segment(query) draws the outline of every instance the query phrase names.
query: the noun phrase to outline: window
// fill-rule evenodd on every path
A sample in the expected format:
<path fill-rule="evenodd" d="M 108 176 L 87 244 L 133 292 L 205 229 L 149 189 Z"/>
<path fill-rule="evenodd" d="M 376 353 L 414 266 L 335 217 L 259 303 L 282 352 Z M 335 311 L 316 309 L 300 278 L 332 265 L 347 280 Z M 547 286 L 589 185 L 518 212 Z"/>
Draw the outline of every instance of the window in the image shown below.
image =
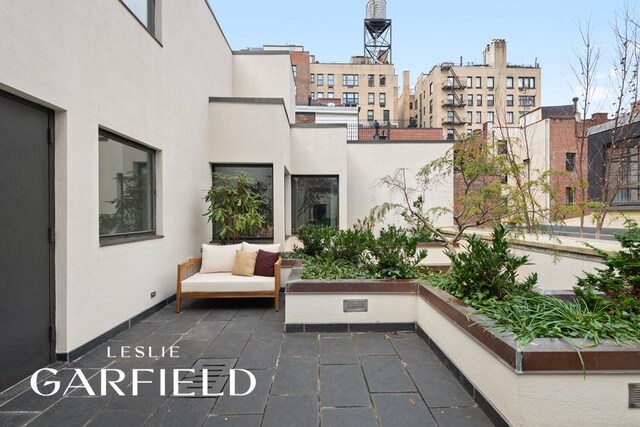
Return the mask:
<path fill-rule="evenodd" d="M 368 104 L 370 105 L 374 105 L 375 103 L 375 93 L 368 93 Z"/>
<path fill-rule="evenodd" d="M 521 89 L 535 89 L 535 77 L 519 77 L 518 80 L 518 88 Z"/>
<path fill-rule="evenodd" d="M 476 77 L 476 88 L 482 88 L 482 78 L 480 77 Z"/>
<path fill-rule="evenodd" d="M 384 107 L 386 104 L 386 94 L 384 93 L 380 93 L 379 96 L 379 103 L 381 107 Z"/>
<path fill-rule="evenodd" d="M 156 25 L 156 9 L 155 0 L 122 0 L 123 2 L 133 15 L 135 15 L 138 19 L 151 33 L 155 35 Z"/>
<path fill-rule="evenodd" d="M 317 99 L 324 99 L 324 92 L 318 92 L 317 95 Z"/>
<path fill-rule="evenodd" d="M 332 99 L 334 99 L 335 95 L 335 93 L 333 92 L 328 92 L 327 94 L 327 98 Z"/>
<path fill-rule="evenodd" d="M 388 110 L 383 110 L 383 121 L 385 122 L 389 122 L 390 120 L 390 111 Z"/>
<path fill-rule="evenodd" d="M 514 81 L 513 77 L 507 77 L 507 81 L 506 88 L 509 89 L 513 89 L 514 87 Z"/>
<path fill-rule="evenodd" d="M 359 84 L 358 79 L 358 75 L 356 74 L 343 74 L 343 86 L 358 86 Z"/>
<path fill-rule="evenodd" d="M 297 67 L 296 65 L 292 65 L 292 68 L 294 79 L 297 78 Z"/>
<path fill-rule="evenodd" d="M 470 95 L 467 95 L 467 106 L 472 107 L 473 107 L 474 100 L 474 96 L 472 94 L 468 94 Z"/>
<path fill-rule="evenodd" d="M 430 99 L 429 104 L 429 113 L 431 114 L 433 111 L 433 101 L 434 100 Z"/>
<path fill-rule="evenodd" d="M 519 106 L 524 107 L 531 107 L 535 106 L 535 96 L 519 96 Z"/>
<path fill-rule="evenodd" d="M 315 83 L 315 75 L 316 74 L 312 73 L 310 75 L 310 83 Z"/>
<path fill-rule="evenodd" d="M 317 86 L 323 86 L 324 84 L 324 74 L 317 74 Z"/>
<path fill-rule="evenodd" d="M 467 123 L 473 123 L 473 112 L 471 111 L 467 111 Z"/>
<path fill-rule="evenodd" d="M 483 102 L 482 95 L 477 95 L 477 106 L 482 106 L 483 104 Z"/>
<path fill-rule="evenodd" d="M 494 96 L 493 94 L 489 94 L 487 97 L 487 106 L 489 107 L 493 107 L 494 105 Z"/>
<path fill-rule="evenodd" d="M 507 100 L 506 105 L 510 107 L 514 106 L 514 95 L 507 95 Z"/>
<path fill-rule="evenodd" d="M 245 164 L 212 164 L 213 178 L 214 185 L 216 181 L 216 174 L 223 174 L 232 176 L 236 176 L 241 173 L 245 173 L 255 180 L 252 190 L 258 193 L 262 196 L 264 201 L 259 210 L 265 219 L 265 223 L 262 229 L 252 235 L 242 236 L 238 237 L 245 240 L 273 240 L 273 208 L 274 204 L 273 199 L 273 166 L 270 164 L 249 165 Z M 214 232 L 214 236 L 218 237 L 221 224 L 214 223 L 213 228 Z"/>
<path fill-rule="evenodd" d="M 476 112 L 476 123 L 480 124 L 481 122 L 482 124 L 482 113 L 480 112 Z"/>
<path fill-rule="evenodd" d="M 566 171 L 575 171 L 576 159 L 576 153 L 566 153 L 565 164 Z"/>
<path fill-rule="evenodd" d="M 494 77 L 488 77 L 487 80 L 487 88 L 490 89 L 494 89 Z"/>
<path fill-rule="evenodd" d="M 566 205 L 573 205 L 575 202 L 575 189 L 571 187 L 566 187 L 565 191 Z"/>
<path fill-rule="evenodd" d="M 487 121 L 491 123 L 495 122 L 494 121 L 494 112 L 490 112 L 492 111 L 488 112 L 487 113 Z"/>
<path fill-rule="evenodd" d="M 337 227 L 339 223 L 339 180 L 338 176 L 292 176 L 292 230 L 295 234 L 301 226 L 309 224 L 319 224 Z"/>
<path fill-rule="evenodd" d="M 151 149 L 106 131 L 99 130 L 99 236 L 102 241 L 114 238 L 131 239 L 146 235 L 155 235 L 155 151 Z"/>
<path fill-rule="evenodd" d="M 375 85 L 375 76 L 373 74 L 369 74 L 368 77 L 368 87 L 374 87 Z"/>
<path fill-rule="evenodd" d="M 310 92 L 310 96 L 312 100 L 315 99 L 315 92 Z"/>
<path fill-rule="evenodd" d="M 433 92 L 433 82 L 431 82 L 429 86 L 429 94 L 432 94 Z"/>
<path fill-rule="evenodd" d="M 432 128 L 433 128 L 433 116 L 430 116 L 429 119 L 429 127 Z"/>
<path fill-rule="evenodd" d="M 506 115 L 506 122 L 509 124 L 513 124 L 514 122 L 514 113 L 512 112 L 507 112 Z"/>
<path fill-rule="evenodd" d="M 350 105 L 353 106 L 357 105 L 359 102 L 359 94 L 356 92 L 344 92 L 343 95 L 342 103 L 346 106 Z"/>
<path fill-rule="evenodd" d="M 371 122 L 375 121 L 374 116 L 374 110 L 368 110 L 367 113 L 367 121 Z"/>
<path fill-rule="evenodd" d="M 446 122 L 449 123 L 453 123 L 455 120 L 455 116 L 453 111 L 448 111 L 447 113 L 447 117 Z"/>
<path fill-rule="evenodd" d="M 472 136 L 473 132 L 473 130 L 471 129 L 467 129 L 466 131 L 466 135 L 468 136 Z"/>
<path fill-rule="evenodd" d="M 329 87 L 333 87 L 334 85 L 334 74 L 328 74 L 327 77 L 327 84 Z"/>
<path fill-rule="evenodd" d="M 448 76 L 447 79 L 446 87 L 450 88 L 455 86 L 455 80 L 453 76 Z"/>
<path fill-rule="evenodd" d="M 379 83 L 380 87 L 385 87 L 386 85 L 386 75 L 380 75 L 379 78 Z"/>
<path fill-rule="evenodd" d="M 473 88 L 473 78 L 470 76 L 468 76 L 467 79 L 467 88 Z"/>

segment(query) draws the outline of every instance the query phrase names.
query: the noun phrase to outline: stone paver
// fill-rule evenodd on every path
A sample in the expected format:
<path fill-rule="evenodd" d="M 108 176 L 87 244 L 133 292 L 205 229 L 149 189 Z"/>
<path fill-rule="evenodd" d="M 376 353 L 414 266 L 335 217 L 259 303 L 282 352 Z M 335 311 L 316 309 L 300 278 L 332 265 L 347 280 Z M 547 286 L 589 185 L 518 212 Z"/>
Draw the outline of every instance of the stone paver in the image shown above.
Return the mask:
<path fill-rule="evenodd" d="M 0 426 L 137 426 L 260 427 L 313 426 L 317 427 L 454 426 L 491 426 L 491 422 L 430 349 L 416 333 L 284 333 L 284 306 L 277 314 L 267 300 L 200 300 L 186 302 L 183 312 L 177 315 L 172 306 L 164 308 L 70 364 L 59 363 L 51 367 L 60 371 L 54 378 L 61 381 L 61 391 L 53 396 L 43 398 L 32 391 L 27 380 L 0 394 Z M 191 369 L 201 358 L 226 360 L 226 372 L 221 373 L 222 397 L 177 397 L 172 395 L 173 368 Z M 125 371 L 126 377 L 118 386 L 126 396 L 120 396 L 109 386 L 107 396 L 89 396 L 86 390 L 79 388 L 63 398 L 62 393 L 74 374 L 73 368 L 80 368 L 96 393 L 100 394 L 98 369 L 105 368 Z M 245 396 L 230 396 L 229 367 L 249 370 L 257 380 L 253 392 Z M 108 357 L 107 348 L 114 354 L 129 346 L 151 347 L 156 353 L 172 345 L 179 347 L 177 359 L 144 357 Z M 154 373 L 142 373 L 140 378 L 153 380 L 152 384 L 139 384 L 138 396 L 133 396 L 132 369 L 155 369 Z M 249 387 L 249 376 L 237 370 L 236 393 L 244 393 Z M 161 368 L 167 372 L 165 395 L 160 395 L 159 378 Z M 38 379 L 44 392 L 50 392 L 52 388 L 43 384 L 54 377 L 43 375 Z M 111 372 L 107 378 L 116 378 L 116 372 Z"/>

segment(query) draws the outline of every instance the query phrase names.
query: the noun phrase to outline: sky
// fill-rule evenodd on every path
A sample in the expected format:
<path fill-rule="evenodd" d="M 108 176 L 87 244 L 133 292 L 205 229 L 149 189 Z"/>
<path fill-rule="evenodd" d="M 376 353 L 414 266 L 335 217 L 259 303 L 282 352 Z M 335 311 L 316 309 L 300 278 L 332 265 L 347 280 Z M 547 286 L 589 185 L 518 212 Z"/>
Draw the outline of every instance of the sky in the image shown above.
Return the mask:
<path fill-rule="evenodd" d="M 392 19 L 392 58 L 396 72 L 401 78 L 402 70 L 410 70 L 412 86 L 421 72 L 427 73 L 435 64 L 447 61 L 458 63 L 462 55 L 464 62 L 482 63 L 483 48 L 494 39 L 507 39 L 507 61 L 513 64 L 533 64 L 537 61 L 542 69 L 542 105 L 560 105 L 571 104 L 572 97 L 581 95 L 571 66 L 577 64 L 576 53 L 581 47 L 579 26 L 589 21 L 593 29 L 592 36 L 601 52 L 598 70 L 597 90 L 591 110 L 612 112 L 609 76 L 615 54 L 611 27 L 616 15 L 627 5 L 633 7 L 633 2 L 628 0 L 544 0 L 530 1 L 498 0 L 470 1 L 387 0 L 387 17 Z M 322 0 L 314 1 L 292 0 L 264 1 L 252 0 L 208 0 L 231 46 L 235 50 L 267 44 L 291 44 L 302 45 L 321 62 L 348 62 L 351 56 L 363 54 L 363 22 L 367 0 Z"/>

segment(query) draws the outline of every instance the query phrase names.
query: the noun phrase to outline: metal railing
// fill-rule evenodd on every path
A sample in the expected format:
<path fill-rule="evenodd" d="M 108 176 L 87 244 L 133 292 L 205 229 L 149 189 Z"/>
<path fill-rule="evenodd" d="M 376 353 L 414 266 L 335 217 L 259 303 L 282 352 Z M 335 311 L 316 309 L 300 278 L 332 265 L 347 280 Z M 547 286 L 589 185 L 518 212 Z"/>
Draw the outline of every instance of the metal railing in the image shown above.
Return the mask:
<path fill-rule="evenodd" d="M 417 122 L 413 119 L 409 120 L 370 121 L 355 123 L 348 123 L 347 128 L 348 140 L 354 141 L 357 140 L 369 141 L 374 140 L 383 140 L 404 139 L 400 137 L 404 130 L 409 129 L 414 129 L 418 128 Z"/>

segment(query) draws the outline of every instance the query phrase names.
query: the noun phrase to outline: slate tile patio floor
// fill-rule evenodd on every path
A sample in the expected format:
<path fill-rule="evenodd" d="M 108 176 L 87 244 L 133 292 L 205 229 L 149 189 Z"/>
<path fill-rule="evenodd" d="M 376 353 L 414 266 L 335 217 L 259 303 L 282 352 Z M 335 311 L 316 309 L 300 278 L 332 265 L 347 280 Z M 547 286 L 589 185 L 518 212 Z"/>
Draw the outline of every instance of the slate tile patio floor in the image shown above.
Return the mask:
<path fill-rule="evenodd" d="M 172 305 L 163 309 L 73 363 L 53 365 L 60 371 L 57 377 L 69 380 L 74 372 L 70 368 L 81 368 L 99 395 L 99 369 L 107 367 L 130 373 L 131 369 L 191 368 L 199 358 L 223 359 L 254 374 L 257 382 L 254 392 L 244 397 L 228 397 L 228 383 L 225 387 L 225 395 L 217 398 L 184 398 L 159 396 L 158 384 L 142 384 L 137 398 L 131 396 L 131 382 L 124 388 L 125 398 L 112 391 L 105 397 L 90 397 L 82 389 L 65 396 L 40 397 L 33 392 L 26 381 L 0 395 L 0 426 L 113 426 L 298 427 L 337 427 L 492 426 L 489 420 L 428 347 L 415 333 L 283 333 L 284 308 L 276 314 L 267 300 L 209 301 L 188 302 L 179 316 Z M 113 354 L 124 345 L 151 347 L 158 350 L 163 346 L 179 345 L 179 359 L 159 358 L 125 359 L 108 357 L 107 346 Z M 239 376 L 238 392 L 246 390 L 246 380 Z"/>

